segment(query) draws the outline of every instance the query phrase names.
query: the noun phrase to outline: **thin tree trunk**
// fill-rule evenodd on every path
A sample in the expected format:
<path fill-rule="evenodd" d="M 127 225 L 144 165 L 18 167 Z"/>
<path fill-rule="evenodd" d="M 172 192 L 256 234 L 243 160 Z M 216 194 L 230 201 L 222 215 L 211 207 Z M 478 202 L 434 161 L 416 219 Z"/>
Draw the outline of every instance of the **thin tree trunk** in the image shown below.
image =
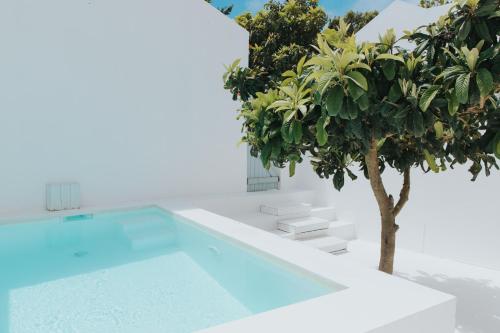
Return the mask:
<path fill-rule="evenodd" d="M 396 245 L 396 233 L 399 228 L 395 219 L 408 200 L 410 188 L 410 169 L 404 171 L 404 181 L 399 200 L 395 207 L 392 195 L 388 195 L 382 180 L 380 172 L 377 145 L 377 141 L 373 139 L 368 153 L 365 157 L 365 160 L 372 190 L 376 199 L 379 209 L 381 217 L 381 246 L 380 253 L 379 270 L 391 274 L 393 273 L 395 251 Z"/>

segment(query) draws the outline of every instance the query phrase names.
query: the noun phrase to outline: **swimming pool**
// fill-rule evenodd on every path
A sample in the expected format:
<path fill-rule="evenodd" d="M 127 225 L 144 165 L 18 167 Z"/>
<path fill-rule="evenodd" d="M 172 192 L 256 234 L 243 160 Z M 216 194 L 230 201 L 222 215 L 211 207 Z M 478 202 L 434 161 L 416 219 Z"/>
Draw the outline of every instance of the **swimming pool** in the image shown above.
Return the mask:
<path fill-rule="evenodd" d="M 340 287 L 321 281 L 250 249 L 204 229 L 192 222 L 176 217 L 156 206 L 140 209 L 61 217 L 0 226 L 0 332 L 4 333 L 139 332 L 164 332 L 179 333 L 195 331 L 328 294 L 337 291 Z"/>

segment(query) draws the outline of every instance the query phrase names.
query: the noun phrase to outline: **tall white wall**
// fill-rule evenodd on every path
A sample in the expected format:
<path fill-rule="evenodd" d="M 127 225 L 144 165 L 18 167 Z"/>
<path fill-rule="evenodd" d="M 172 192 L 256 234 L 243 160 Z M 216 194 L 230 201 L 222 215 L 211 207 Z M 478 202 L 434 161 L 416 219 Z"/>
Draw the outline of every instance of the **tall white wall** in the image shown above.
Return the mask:
<path fill-rule="evenodd" d="M 470 181 L 471 177 L 465 166 L 459 166 L 452 170 L 437 174 L 433 173 L 424 174 L 420 169 L 412 169 L 410 200 L 398 217 L 400 228 L 398 232 L 398 246 L 404 248 L 433 255 L 500 270 L 500 209 L 498 195 L 500 184 L 500 171 L 495 170 L 488 178 L 483 174 L 474 182 Z M 310 165 L 304 163 L 297 171 L 296 179 L 292 183 L 296 189 L 310 189 L 317 191 L 318 200 L 335 204 L 338 209 L 340 218 L 348 220 L 356 223 L 359 238 L 378 242 L 380 238 L 380 225 L 378 209 L 368 181 L 363 177 L 362 172 L 358 172 L 359 179 L 353 182 L 347 179 L 344 187 L 341 192 L 335 191 L 331 180 L 321 180 L 312 170 Z M 382 176 L 389 191 L 397 200 L 402 184 L 402 176 L 392 170 L 386 170 Z"/>
<path fill-rule="evenodd" d="M 1 0 L 0 8 L 0 212 L 41 210 L 44 206 L 44 184 L 56 181 L 76 181 L 81 183 L 83 205 L 97 205 L 178 195 L 245 191 L 246 182 L 246 150 L 236 147 L 241 129 L 235 119 L 237 106 L 222 86 L 223 64 L 231 63 L 236 57 L 247 61 L 248 33 L 202 0 L 165 1 L 160 0 Z"/>

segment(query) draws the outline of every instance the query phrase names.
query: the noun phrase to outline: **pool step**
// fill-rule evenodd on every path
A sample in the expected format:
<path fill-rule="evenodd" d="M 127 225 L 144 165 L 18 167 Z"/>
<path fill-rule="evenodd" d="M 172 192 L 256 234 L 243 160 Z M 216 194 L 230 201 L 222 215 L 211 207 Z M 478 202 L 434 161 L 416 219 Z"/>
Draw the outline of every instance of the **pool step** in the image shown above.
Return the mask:
<path fill-rule="evenodd" d="M 153 215 L 146 217 L 133 217 L 118 221 L 126 238 L 128 239 L 131 249 L 135 251 L 139 251 L 154 250 L 168 247 L 174 244 L 176 241 L 175 229 L 165 221 L 162 217 Z"/>
<path fill-rule="evenodd" d="M 176 239 L 174 234 L 168 228 L 163 230 L 158 230 L 138 233 L 132 236 L 128 237 L 132 250 L 137 251 L 154 250 L 162 248 L 167 248 L 175 243 Z"/>
<path fill-rule="evenodd" d="M 322 207 L 313 207 L 311 210 L 311 216 L 324 219 L 331 221 L 333 221 L 337 220 L 336 208 L 332 206 L 326 206 Z"/>
<path fill-rule="evenodd" d="M 301 241 L 305 245 L 313 247 L 326 252 L 333 253 L 338 253 L 347 251 L 347 241 L 333 236 L 328 236 L 324 237 L 319 237 L 305 240 Z"/>
<path fill-rule="evenodd" d="M 311 232 L 321 230 L 327 230 L 329 226 L 329 221 L 327 220 L 315 217 L 304 217 L 306 218 L 301 218 L 282 220 L 278 221 L 278 228 L 279 230 L 295 234 Z"/>
<path fill-rule="evenodd" d="M 276 216 L 279 219 L 297 218 L 311 216 L 311 205 L 302 203 L 286 202 L 285 203 L 275 204 L 264 204 L 260 206 L 260 212 L 264 214 Z"/>
<path fill-rule="evenodd" d="M 323 229 L 306 232 L 299 233 L 295 233 L 287 232 L 277 229 L 277 230 L 272 231 L 272 233 L 279 236 L 283 238 L 294 240 L 301 240 L 313 238 L 323 236 L 327 236 L 328 234 L 328 229 Z"/>
<path fill-rule="evenodd" d="M 313 230 L 313 231 L 298 233 L 284 231 L 278 229 L 271 232 L 274 234 L 287 239 L 297 240 L 313 238 L 323 236 L 333 236 L 348 241 L 356 239 L 356 235 L 355 226 L 353 222 L 341 221 L 330 221 L 327 229 Z"/>
<path fill-rule="evenodd" d="M 125 233 L 130 233 L 137 232 L 148 229 L 160 227 L 165 226 L 166 222 L 161 216 L 153 215 L 148 216 L 140 216 L 127 218 L 118 220 L 117 223 L 120 224 Z"/>
<path fill-rule="evenodd" d="M 336 237 L 347 241 L 354 240 L 357 238 L 356 229 L 355 224 L 351 222 L 340 220 L 336 220 L 338 221 L 334 221 L 330 222 L 330 225 L 328 231 L 328 235 Z"/>

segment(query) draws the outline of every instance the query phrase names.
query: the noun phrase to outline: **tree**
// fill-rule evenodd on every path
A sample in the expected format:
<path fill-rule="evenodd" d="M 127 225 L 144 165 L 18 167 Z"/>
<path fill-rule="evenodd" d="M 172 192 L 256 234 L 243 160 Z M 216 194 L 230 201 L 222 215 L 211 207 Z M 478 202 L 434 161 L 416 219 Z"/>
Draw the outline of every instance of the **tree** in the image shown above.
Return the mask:
<path fill-rule="evenodd" d="M 358 12 L 352 11 L 348 11 L 343 17 L 339 16 L 333 18 L 329 23 L 329 28 L 336 30 L 340 28 L 340 20 L 342 20 L 349 25 L 348 34 L 355 34 L 360 30 L 374 18 L 378 15 L 377 11 Z"/>
<path fill-rule="evenodd" d="M 327 22 L 327 15 L 318 4 L 318 0 L 289 0 L 285 1 L 271 0 L 265 4 L 263 9 L 254 15 L 246 13 L 236 17 L 236 21 L 250 33 L 250 52 L 248 69 L 238 68 L 228 76 L 225 87 L 231 91 L 235 99 L 239 97 L 244 100 L 255 96 L 257 92 L 261 92 L 273 87 L 281 80 L 281 72 L 294 67 L 303 56 L 310 56 L 314 50 L 311 46 L 315 41 L 317 35 L 323 29 Z"/>
<path fill-rule="evenodd" d="M 439 6 L 451 3 L 453 1 L 449 0 L 420 0 L 419 5 L 424 8 L 429 8 L 437 6 Z"/>
<path fill-rule="evenodd" d="M 381 215 L 381 247 L 379 269 L 387 273 L 393 273 L 397 226 L 396 218 L 409 200 L 411 171 L 418 166 L 426 172 L 443 172 L 457 164 L 472 162 L 470 170 L 474 181 L 482 169 L 488 176 L 492 168 L 498 168 L 495 156 L 500 159 L 500 127 L 499 92 L 500 65 L 498 36 L 499 32 L 498 0 L 463 0 L 460 4 L 455 5 L 449 16 L 423 30 L 410 33 L 405 37 L 417 44 L 412 52 L 397 47 L 395 34 L 390 29 L 377 43 L 357 45 L 354 36 L 349 33 L 349 26 L 340 21 L 338 30 L 328 29 L 318 36 L 315 55 L 301 58 L 295 69 L 282 72 L 283 81 L 275 88 L 271 88 L 244 102 L 238 116 L 243 119 L 243 140 L 250 145 L 252 154 L 259 154 L 264 166 L 274 165 L 281 168 L 289 164 L 290 176 L 294 174 L 296 164 L 310 158 L 314 171 L 322 178 L 333 177 L 333 185 L 338 191 L 343 188 L 346 176 L 353 180 L 358 179 L 354 169 L 358 168 L 369 181 Z M 402 176 L 402 185 L 398 200 L 386 191 L 382 176 L 386 168 L 396 169 Z M 235 63 L 228 71 L 238 71 Z"/>
<path fill-rule="evenodd" d="M 220 12 L 224 14 L 225 15 L 229 15 L 231 14 L 234 7 L 233 5 L 229 5 L 229 6 L 218 8 Z M 208 3 L 212 4 L 212 0 L 204 0 Z"/>

